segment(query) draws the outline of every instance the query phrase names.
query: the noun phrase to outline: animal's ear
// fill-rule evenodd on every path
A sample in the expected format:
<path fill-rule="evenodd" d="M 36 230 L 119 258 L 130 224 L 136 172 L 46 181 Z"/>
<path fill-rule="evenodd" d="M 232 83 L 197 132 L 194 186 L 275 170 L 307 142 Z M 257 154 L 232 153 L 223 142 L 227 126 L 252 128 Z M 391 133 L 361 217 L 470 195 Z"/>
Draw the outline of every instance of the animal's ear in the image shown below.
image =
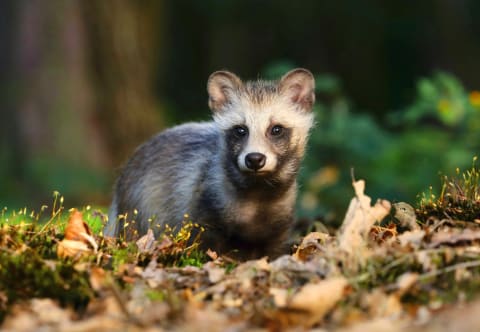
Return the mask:
<path fill-rule="evenodd" d="M 228 71 L 216 71 L 210 75 L 207 85 L 207 89 L 209 96 L 209 102 L 208 102 L 210 109 L 214 112 L 221 111 L 229 102 L 230 104 L 232 98 L 243 85 L 242 81 L 234 74 Z"/>
<path fill-rule="evenodd" d="M 295 104 L 299 105 L 303 109 L 310 111 L 315 101 L 315 83 L 314 78 L 310 71 L 302 68 L 297 68 L 286 73 L 281 79 L 279 83 L 280 93 L 286 96 Z"/>

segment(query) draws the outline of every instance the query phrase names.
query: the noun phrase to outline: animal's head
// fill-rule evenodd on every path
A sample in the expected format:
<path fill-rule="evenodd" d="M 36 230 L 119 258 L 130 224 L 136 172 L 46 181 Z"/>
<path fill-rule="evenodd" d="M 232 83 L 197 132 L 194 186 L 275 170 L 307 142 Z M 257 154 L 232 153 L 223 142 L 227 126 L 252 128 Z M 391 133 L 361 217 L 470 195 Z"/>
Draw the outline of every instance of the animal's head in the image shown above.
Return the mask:
<path fill-rule="evenodd" d="M 244 82 L 233 73 L 226 71 L 213 72 L 208 81 L 209 104 L 217 124 L 225 133 L 227 153 L 238 176 L 269 179 L 273 182 L 283 183 L 294 178 L 298 170 L 300 161 L 304 153 L 309 131 L 313 124 L 314 120 L 312 109 L 315 100 L 313 75 L 307 69 L 295 69 L 285 74 L 278 82 L 260 80 Z"/>

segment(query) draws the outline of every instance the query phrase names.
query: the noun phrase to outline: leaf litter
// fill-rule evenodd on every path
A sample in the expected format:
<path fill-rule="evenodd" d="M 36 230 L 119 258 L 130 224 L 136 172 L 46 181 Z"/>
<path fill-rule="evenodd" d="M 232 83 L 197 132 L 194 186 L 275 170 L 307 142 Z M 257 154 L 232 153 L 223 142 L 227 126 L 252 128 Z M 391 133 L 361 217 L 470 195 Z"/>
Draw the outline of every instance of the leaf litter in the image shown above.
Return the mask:
<path fill-rule="evenodd" d="M 452 185 L 455 191 L 443 197 L 450 202 L 423 201 L 418 210 L 403 202 L 394 203 L 384 200 L 373 201 L 365 193 L 365 181 L 353 182 L 354 194 L 342 225 L 335 235 L 315 231 L 306 235 L 291 255 L 284 255 L 272 261 L 265 258 L 243 262 L 235 261 L 211 251 L 202 254 L 187 239 L 195 233 L 195 224 L 186 224 L 181 232 L 166 231 L 162 237 L 155 238 L 151 230 L 133 244 L 92 234 L 81 212 L 72 209 L 64 231 L 53 222 L 41 228 L 31 218 L 32 223 L 10 224 L 3 221 L 0 225 L 0 315 L 2 329 L 11 331 L 56 330 L 83 331 L 125 329 L 133 331 L 264 330 L 273 331 L 307 329 L 349 331 L 418 331 L 474 330 L 480 328 L 478 313 L 480 302 L 476 297 L 480 289 L 480 240 L 479 215 L 474 215 L 479 201 L 466 203 L 462 196 L 477 199 L 469 182 L 469 192 L 462 191 L 458 185 Z M 471 218 L 463 221 L 455 206 L 456 198 Z M 442 208 L 447 212 L 457 211 L 456 219 L 440 212 Z"/>

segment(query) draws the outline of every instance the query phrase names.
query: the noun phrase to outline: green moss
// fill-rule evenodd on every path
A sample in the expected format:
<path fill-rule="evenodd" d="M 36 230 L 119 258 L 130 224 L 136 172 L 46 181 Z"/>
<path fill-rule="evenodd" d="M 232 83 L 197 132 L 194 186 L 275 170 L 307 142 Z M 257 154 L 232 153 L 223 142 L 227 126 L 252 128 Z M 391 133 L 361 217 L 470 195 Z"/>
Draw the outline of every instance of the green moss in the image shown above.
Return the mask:
<path fill-rule="evenodd" d="M 77 309 L 84 308 L 93 295 L 86 273 L 77 271 L 71 261 L 55 261 L 45 258 L 52 256 L 52 249 L 48 246 L 50 249 L 45 245 L 42 250 L 24 246 L 16 249 L 0 248 L 0 278 L 3 290 L 7 297 L 9 306 L 20 300 L 27 300 L 36 297 L 40 298 L 45 297 L 58 300 L 61 305 L 71 306 Z M 4 312 L 0 312 L 0 322 L 3 318 Z M 40 238 L 37 242 L 41 242 Z M 2 234 L 4 239 L 5 234 Z"/>
<path fill-rule="evenodd" d="M 161 302 L 165 301 L 167 298 L 167 296 L 163 290 L 147 290 L 145 293 L 146 297 L 152 301 Z"/>
<path fill-rule="evenodd" d="M 480 218 L 480 171 L 476 165 L 477 157 L 474 156 L 472 166 L 469 170 L 461 173 L 457 168 L 455 176 L 443 176 L 441 190 L 437 196 L 430 187 L 429 192 L 422 195 L 419 208 L 417 211 L 418 218 L 422 221 L 426 221 L 429 217 L 434 216 L 441 219 L 448 218 L 465 221 L 473 221 Z"/>
<path fill-rule="evenodd" d="M 112 267 L 114 271 L 118 271 L 118 268 L 122 265 L 128 263 L 132 263 L 137 262 L 138 258 L 136 244 L 133 242 L 127 243 L 123 242 L 117 247 L 110 247 L 109 250 L 112 255 Z"/>

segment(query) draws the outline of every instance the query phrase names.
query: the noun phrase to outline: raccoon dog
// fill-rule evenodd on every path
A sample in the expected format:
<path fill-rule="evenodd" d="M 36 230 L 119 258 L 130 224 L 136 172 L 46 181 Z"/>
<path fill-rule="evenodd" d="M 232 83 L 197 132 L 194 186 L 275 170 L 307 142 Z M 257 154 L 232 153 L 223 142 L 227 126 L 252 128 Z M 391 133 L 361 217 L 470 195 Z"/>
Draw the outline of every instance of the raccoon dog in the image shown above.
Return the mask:
<path fill-rule="evenodd" d="M 314 90 L 314 78 L 307 69 L 295 69 L 285 74 L 280 80 L 275 82 L 262 80 L 243 82 L 233 73 L 226 71 L 216 71 L 209 77 L 207 87 L 210 107 L 214 121 L 201 123 L 187 123 L 163 131 L 139 147 L 124 167 L 115 185 L 109 220 L 104 231 L 105 236 L 117 236 L 123 232 L 123 221 L 118 215 L 126 215 L 136 221 L 133 225 L 139 235 L 145 234 L 149 228 L 160 229 L 154 225 L 178 225 L 182 222 L 184 214 L 189 214 L 191 220 L 203 226 L 205 230 L 201 238 L 203 247 L 244 259 L 265 256 L 274 257 L 284 252 L 285 244 L 294 221 L 294 210 L 297 188 L 296 178 L 305 149 L 309 132 L 314 120 L 312 108 L 315 99 Z"/>

